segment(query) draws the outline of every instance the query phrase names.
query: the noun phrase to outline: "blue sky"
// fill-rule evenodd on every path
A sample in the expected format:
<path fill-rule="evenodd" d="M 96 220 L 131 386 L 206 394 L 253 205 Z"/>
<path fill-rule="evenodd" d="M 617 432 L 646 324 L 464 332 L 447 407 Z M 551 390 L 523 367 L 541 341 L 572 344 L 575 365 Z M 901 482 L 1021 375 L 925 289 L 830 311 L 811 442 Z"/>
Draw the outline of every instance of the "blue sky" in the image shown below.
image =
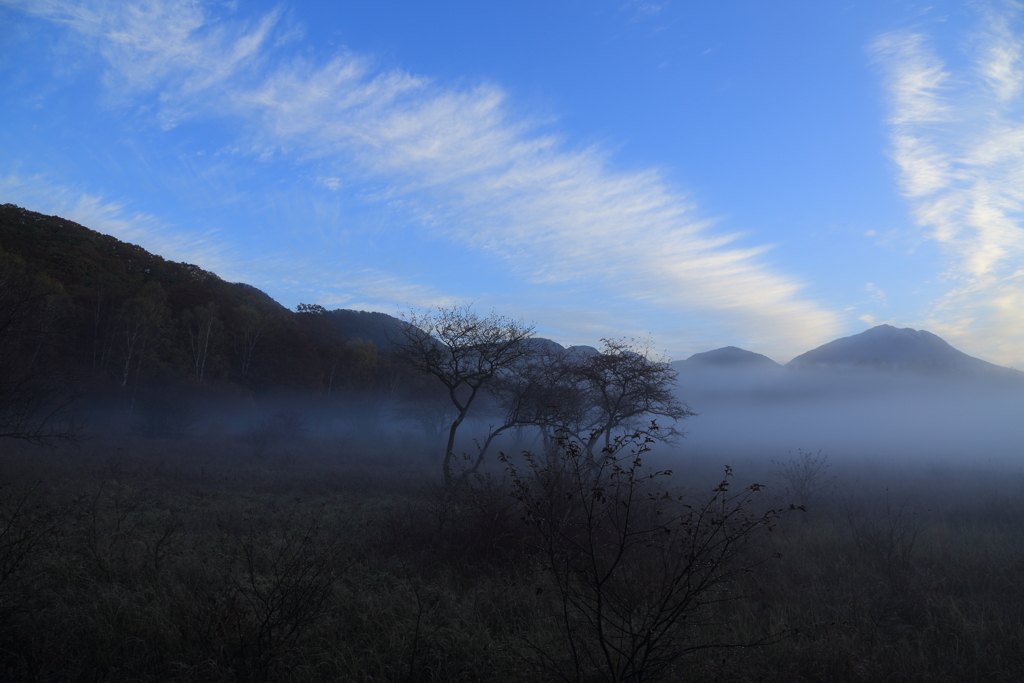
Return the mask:
<path fill-rule="evenodd" d="M 262 288 L 287 307 L 303 302 L 389 312 L 462 300 L 536 323 L 540 334 L 568 344 L 619 336 L 646 337 L 676 358 L 730 344 L 765 353 L 782 362 L 826 341 L 884 322 L 934 331 L 968 354 L 1024 368 L 1024 9 L 1012 2 L 918 3 L 889 0 L 848 4 L 813 1 L 638 2 L 590 0 L 493 2 L 269 2 L 0 0 L 0 200 L 63 216 L 162 254 Z"/>

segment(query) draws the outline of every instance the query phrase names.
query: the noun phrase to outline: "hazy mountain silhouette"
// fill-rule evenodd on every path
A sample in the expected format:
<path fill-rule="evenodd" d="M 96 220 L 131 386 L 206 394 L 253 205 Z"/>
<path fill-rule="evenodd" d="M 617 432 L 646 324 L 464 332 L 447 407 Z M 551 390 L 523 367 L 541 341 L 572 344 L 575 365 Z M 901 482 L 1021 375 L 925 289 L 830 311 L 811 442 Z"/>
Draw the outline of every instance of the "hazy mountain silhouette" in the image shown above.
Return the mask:
<path fill-rule="evenodd" d="M 566 347 L 566 350 L 571 355 L 587 357 L 600 353 L 600 351 L 595 347 L 588 345 L 577 345 Z"/>
<path fill-rule="evenodd" d="M 734 347 L 727 347 L 693 355 L 671 365 L 679 374 L 679 389 L 698 412 L 730 406 L 801 405 L 818 401 L 873 401 L 901 396 L 914 405 L 924 397 L 972 388 L 979 391 L 1019 391 L 1024 382 L 1024 373 L 992 364 L 961 352 L 936 335 L 923 330 L 901 329 L 882 324 L 859 334 L 834 340 L 798 356 L 783 366 L 762 355 Z M 784 419 L 799 423 L 800 415 L 786 415 Z"/>
<path fill-rule="evenodd" d="M 908 328 L 899 329 L 890 325 L 880 325 L 858 334 L 834 340 L 798 356 L 786 365 L 792 367 L 837 367 L 870 366 L 886 368 L 937 370 L 946 369 L 977 372 L 1007 372 L 1008 369 L 968 355 L 956 349 L 938 336 L 927 331 Z"/>
<path fill-rule="evenodd" d="M 675 364 L 678 370 L 685 370 L 691 368 L 755 368 L 759 369 L 768 368 L 779 368 L 779 364 L 766 356 L 733 346 L 728 346 L 710 351 L 693 354 L 684 361 L 680 361 Z"/>

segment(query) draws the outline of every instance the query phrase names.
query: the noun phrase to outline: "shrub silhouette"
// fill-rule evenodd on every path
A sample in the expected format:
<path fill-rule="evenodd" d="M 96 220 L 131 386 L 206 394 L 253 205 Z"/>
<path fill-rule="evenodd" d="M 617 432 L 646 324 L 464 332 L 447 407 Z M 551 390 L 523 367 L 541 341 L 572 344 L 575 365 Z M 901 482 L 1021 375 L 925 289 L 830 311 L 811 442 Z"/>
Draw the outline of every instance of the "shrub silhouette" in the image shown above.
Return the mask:
<path fill-rule="evenodd" d="M 823 493 L 835 488 L 836 477 L 828 475 L 831 466 L 828 462 L 828 456 L 818 452 L 816 454 L 798 449 L 796 455 L 784 462 L 772 461 L 776 471 L 776 476 L 784 484 L 785 494 L 793 498 L 798 506 L 805 507 L 817 501 Z"/>
<path fill-rule="evenodd" d="M 552 590 L 557 607 L 553 642 L 531 642 L 535 662 L 549 673 L 567 681 L 642 682 L 669 673 L 679 660 L 698 650 L 721 645 L 704 639 L 700 631 L 708 622 L 716 605 L 739 597 L 732 585 L 737 577 L 765 560 L 766 554 L 756 552 L 757 540 L 777 521 L 783 510 L 754 511 L 753 504 L 762 487 L 756 483 L 736 493 L 730 491 L 731 469 L 704 503 L 692 504 L 663 490 L 672 472 L 644 470 L 641 456 L 649 450 L 658 426 L 654 423 L 646 430 L 618 438 L 594 458 L 587 455 L 586 445 L 561 433 L 552 451 L 541 456 L 524 453 L 524 467 L 503 456 L 511 477 L 512 492 L 533 535 L 529 538 L 541 576 L 537 591 Z"/>

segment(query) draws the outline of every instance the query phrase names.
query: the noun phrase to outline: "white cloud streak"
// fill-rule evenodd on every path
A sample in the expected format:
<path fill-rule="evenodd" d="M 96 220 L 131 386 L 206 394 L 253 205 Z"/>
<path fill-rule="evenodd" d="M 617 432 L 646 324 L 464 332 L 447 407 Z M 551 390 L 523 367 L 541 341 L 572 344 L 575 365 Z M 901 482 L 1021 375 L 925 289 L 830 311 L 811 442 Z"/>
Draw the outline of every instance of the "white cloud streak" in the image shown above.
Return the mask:
<path fill-rule="evenodd" d="M 334 166 L 326 186 L 339 189 L 368 176 L 384 186 L 377 199 L 401 202 L 436 234 L 505 257 L 510 268 L 533 283 L 591 281 L 613 295 L 645 301 L 669 313 L 694 312 L 717 320 L 736 335 L 757 338 L 764 349 L 781 355 L 825 341 L 840 331 L 838 316 L 802 296 L 800 283 L 773 271 L 763 260 L 766 247 L 739 248 L 736 235 L 718 234 L 685 197 L 655 171 L 625 172 L 614 169 L 607 155 L 598 149 L 566 150 L 558 139 L 537 133 L 528 121 L 512 117 L 504 92 L 496 86 L 450 87 L 398 70 L 381 70 L 366 58 L 344 53 L 324 63 L 272 55 L 281 17 L 275 11 L 254 22 L 215 17 L 190 0 L 70 4 L 56 0 L 18 0 L 17 7 L 67 25 L 97 48 L 108 64 L 107 83 L 121 98 L 150 99 L 160 125 L 169 126 L 192 116 L 231 116 L 243 121 L 249 136 L 247 153 L 265 157 L 288 155 Z M 908 96 L 923 111 L 935 108 L 928 100 L 931 84 L 906 85 Z M 922 180 L 922 192 L 941 185 L 941 179 Z"/>
<path fill-rule="evenodd" d="M 941 245 L 948 256 L 948 291 L 935 303 L 920 324 L 997 362 L 1021 365 L 1024 361 L 1024 220 L 1024 112 L 1021 5 L 1015 2 L 996 2 L 983 11 L 979 28 L 971 38 L 972 51 L 968 66 L 952 70 L 925 34 L 900 33 L 883 36 L 874 45 L 875 56 L 885 69 L 892 110 L 892 156 L 900 170 L 900 185 L 925 236 Z"/>

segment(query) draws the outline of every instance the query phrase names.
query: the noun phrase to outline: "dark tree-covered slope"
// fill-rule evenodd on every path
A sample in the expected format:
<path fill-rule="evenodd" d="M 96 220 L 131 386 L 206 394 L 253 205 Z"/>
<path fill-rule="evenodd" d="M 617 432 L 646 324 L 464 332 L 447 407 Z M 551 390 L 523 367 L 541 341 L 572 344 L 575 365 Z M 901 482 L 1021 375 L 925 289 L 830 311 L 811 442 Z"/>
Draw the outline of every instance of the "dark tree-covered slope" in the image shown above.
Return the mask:
<path fill-rule="evenodd" d="M 40 214 L 10 204 L 0 205 L 0 249 L 21 258 L 30 270 L 62 286 L 71 303 L 64 352 L 93 387 L 110 391 L 140 386 L 182 384 L 222 390 L 326 392 L 340 387 L 367 388 L 377 383 L 388 362 L 377 350 L 387 338 L 378 322 L 390 316 L 342 311 L 298 314 L 287 310 L 261 291 L 243 283 L 230 283 L 198 266 L 170 261 L 143 249 L 59 217 Z M 323 324 L 352 317 L 363 322 L 361 326 Z M 349 342 L 357 338 L 370 344 Z"/>

